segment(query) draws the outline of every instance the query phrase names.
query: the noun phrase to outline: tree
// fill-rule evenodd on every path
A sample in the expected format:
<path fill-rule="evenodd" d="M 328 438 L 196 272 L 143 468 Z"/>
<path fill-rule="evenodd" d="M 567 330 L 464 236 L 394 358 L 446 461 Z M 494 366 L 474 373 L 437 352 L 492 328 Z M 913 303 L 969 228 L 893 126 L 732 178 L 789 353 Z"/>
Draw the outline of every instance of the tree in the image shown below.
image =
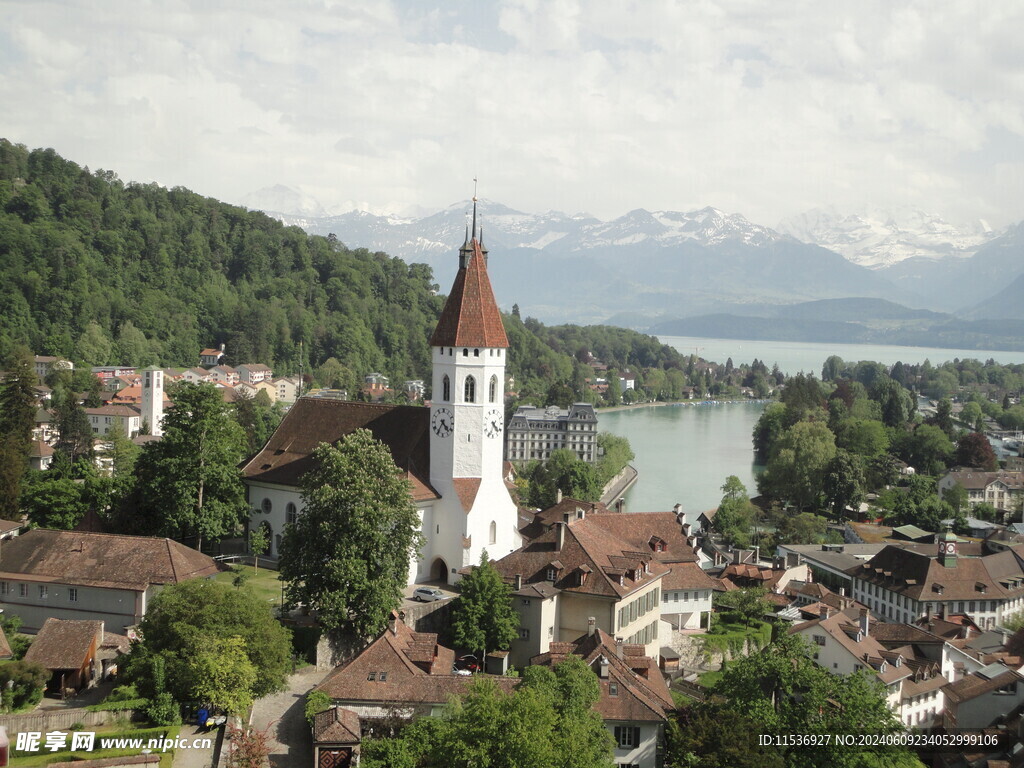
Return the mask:
<path fill-rule="evenodd" d="M 360 765 L 364 768 L 527 768 L 613 768 L 611 735 L 592 706 L 599 698 L 601 689 L 597 676 L 580 657 L 571 656 L 553 668 L 534 666 L 527 668 L 517 690 L 503 693 L 491 679 L 476 680 L 464 696 L 450 702 L 442 718 L 423 718 L 404 728 L 396 738 L 363 741 Z"/>
<path fill-rule="evenodd" d="M 968 504 L 969 496 L 968 492 L 960 481 L 956 481 L 953 485 L 947 488 L 942 491 L 942 498 L 953 508 L 954 512 L 958 514 L 967 508 Z"/>
<path fill-rule="evenodd" d="M 22 478 L 28 466 L 28 458 L 36 409 L 35 387 L 37 382 L 32 356 L 25 347 L 17 347 L 7 361 L 6 372 L 0 385 L 0 516 L 15 520 L 19 514 L 19 500 Z"/>
<path fill-rule="evenodd" d="M 767 590 L 759 587 L 739 589 L 735 591 L 717 594 L 719 605 L 727 608 L 739 615 L 743 620 L 745 626 L 749 626 L 752 621 L 760 621 L 771 609 L 771 605 L 766 598 Z"/>
<path fill-rule="evenodd" d="M 784 432 L 776 443 L 769 458 L 766 470 L 761 477 L 764 489 L 776 498 L 789 500 L 801 509 L 817 506 L 821 497 L 825 470 L 835 454 L 834 436 L 824 423 L 803 421 L 795 424 Z"/>
<path fill-rule="evenodd" d="M 233 724 L 228 726 L 228 739 L 230 744 L 227 762 L 228 768 L 264 768 L 272 752 L 269 733 L 270 725 L 261 730 L 251 726 L 244 728 L 237 727 Z"/>
<path fill-rule="evenodd" d="M 759 744 L 757 722 L 719 703 L 709 702 L 680 709 L 669 722 L 666 731 L 666 765 L 670 768 L 719 768 L 724 765 L 733 768 L 785 768 L 786 763 L 776 747 Z"/>
<path fill-rule="evenodd" d="M 248 656 L 245 640 L 236 636 L 225 637 L 215 636 L 206 638 L 189 654 L 186 664 L 189 692 L 197 699 L 232 714 L 241 715 L 251 706 L 258 673 Z"/>
<path fill-rule="evenodd" d="M 269 535 L 266 525 L 260 525 L 250 531 L 249 538 L 249 544 L 250 550 L 254 556 L 254 561 L 255 565 L 254 569 L 258 574 L 258 559 L 260 555 L 265 554 L 269 547 L 270 542 Z"/>
<path fill-rule="evenodd" d="M 452 636 L 456 644 L 481 653 L 481 658 L 493 650 L 507 650 L 514 639 L 518 638 L 519 616 L 513 606 L 511 590 L 491 564 L 485 550 L 481 555 L 480 565 L 467 574 L 459 584 L 460 596 L 454 603 L 451 621 Z"/>
<path fill-rule="evenodd" d="M 41 527 L 65 530 L 72 530 L 85 515 L 89 508 L 84 485 L 69 478 L 42 478 L 26 487 L 22 495 L 22 509 L 27 515 L 30 522 Z"/>
<path fill-rule="evenodd" d="M 758 511 L 749 500 L 746 488 L 737 476 L 729 476 L 721 488 L 723 495 L 721 502 L 712 521 L 713 528 L 722 535 L 724 541 L 738 547 L 749 546 L 751 534 L 757 519 Z"/>
<path fill-rule="evenodd" d="M 879 377 L 871 386 L 871 397 L 881 405 L 883 422 L 890 427 L 900 427 L 907 422 L 914 408 L 910 393 L 902 386 L 891 378 L 885 377 Z"/>
<path fill-rule="evenodd" d="M 951 438 L 955 436 L 955 430 L 952 417 L 952 402 L 947 398 L 943 398 L 938 402 L 934 424 L 940 428 L 947 436 Z"/>
<path fill-rule="evenodd" d="M 797 514 L 790 514 L 782 515 L 778 527 L 778 539 L 780 543 L 793 544 L 803 544 L 820 543 L 826 535 L 828 521 L 822 516 L 809 512 L 802 512 Z"/>
<path fill-rule="evenodd" d="M 390 613 L 400 605 L 402 588 L 406 585 L 410 560 L 421 546 L 420 522 L 411 498 L 409 484 L 396 467 L 389 450 L 366 430 L 357 430 L 343 438 L 336 447 L 322 443 L 312 454 L 313 466 L 302 481 L 304 512 L 293 525 L 286 527 L 280 555 L 280 574 L 287 581 L 286 598 L 290 604 L 302 603 L 316 610 L 322 626 L 364 639 L 382 630 Z"/>
<path fill-rule="evenodd" d="M 165 412 L 162 440 L 146 444 L 135 465 L 135 491 L 132 498 L 135 513 L 126 515 L 126 524 L 140 533 L 181 538 L 196 537 L 198 549 L 204 540 L 217 540 L 236 531 L 246 510 L 245 491 L 238 468 L 243 456 L 244 435 L 214 386 L 183 384 L 175 388 L 173 404 Z"/>
<path fill-rule="evenodd" d="M 823 482 L 823 490 L 826 502 L 831 508 L 834 519 L 843 520 L 847 507 L 857 509 L 864 495 L 864 474 L 859 459 L 844 450 L 838 450 L 826 467 Z"/>
<path fill-rule="evenodd" d="M 568 449 L 558 449 L 553 451 L 545 462 L 538 462 L 529 466 L 524 472 L 529 481 L 526 500 L 528 504 L 544 509 L 556 504 L 557 492 L 561 490 L 564 495 L 584 501 L 598 501 L 601 495 L 602 485 L 594 466 L 580 459 L 575 452 Z"/>
<path fill-rule="evenodd" d="M 952 444 L 944 432 L 936 426 L 920 423 L 913 432 L 901 435 L 894 443 L 893 452 L 921 473 L 928 475 L 936 475 L 944 470 L 953 450 Z"/>
<path fill-rule="evenodd" d="M 228 667 L 216 678 L 218 686 L 236 685 L 238 690 L 229 694 L 257 698 L 281 689 L 291 666 L 291 648 L 290 633 L 274 619 L 269 606 L 249 589 L 236 590 L 224 583 L 210 580 L 192 579 L 164 588 L 153 600 L 141 625 L 142 641 L 133 647 L 128 666 L 129 677 L 136 682 L 141 694 L 152 697 L 162 692 L 154 689 L 154 666 L 166 665 L 166 689 L 178 701 L 194 700 L 212 692 L 201 679 L 214 661 Z M 194 666 L 193 659 L 205 653 L 200 667 Z M 228 646 L 213 642 L 233 638 Z M 226 698 L 226 703 L 237 703 L 236 699 Z M 259 671 L 250 677 L 249 669 Z"/>
<path fill-rule="evenodd" d="M 771 403 L 764 410 L 758 420 L 753 432 L 753 439 L 755 458 L 759 463 L 766 463 L 772 447 L 781 435 L 785 428 L 785 423 L 786 406 L 781 403 Z"/>
<path fill-rule="evenodd" d="M 723 715 L 727 717 L 733 713 L 754 722 L 755 732 L 821 734 L 837 732 L 859 734 L 886 734 L 899 732 L 900 725 L 887 705 L 882 687 L 865 672 L 848 675 L 834 675 L 813 661 L 809 644 L 800 635 L 786 635 L 756 654 L 731 662 L 714 691 L 726 699 Z M 851 768 L 867 765 L 915 765 L 905 748 L 884 746 L 852 748 L 832 742 L 812 749 L 780 747 L 786 765 L 795 768 L 824 765 Z"/>
<path fill-rule="evenodd" d="M 93 459 L 93 432 L 88 416 L 82 408 L 73 397 L 69 397 L 57 408 L 57 428 L 60 436 L 55 447 L 59 451 L 65 453 L 73 464 L 81 457 L 91 463 Z"/>
<path fill-rule="evenodd" d="M 962 435 L 957 442 L 953 458 L 954 464 L 958 466 L 976 468 L 986 471 L 995 471 L 998 467 L 998 461 L 995 453 L 985 433 L 973 432 Z"/>

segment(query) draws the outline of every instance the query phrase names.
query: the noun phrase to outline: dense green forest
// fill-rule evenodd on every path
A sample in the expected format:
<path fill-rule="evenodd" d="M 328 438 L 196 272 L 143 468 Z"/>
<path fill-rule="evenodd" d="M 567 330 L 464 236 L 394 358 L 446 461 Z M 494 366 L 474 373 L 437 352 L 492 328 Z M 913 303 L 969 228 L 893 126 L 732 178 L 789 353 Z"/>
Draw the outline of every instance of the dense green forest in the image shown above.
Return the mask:
<path fill-rule="evenodd" d="M 111 364 L 193 366 L 201 348 L 225 343 L 228 363 L 263 362 L 285 375 L 303 369 L 318 385 L 356 390 L 366 372 L 381 371 L 395 381 L 430 378 L 429 337 L 444 303 L 429 267 L 361 249 L 350 249 L 333 237 L 312 236 L 261 214 L 206 198 L 185 189 L 122 182 L 113 171 L 84 169 L 49 149 L 30 150 L 0 138 L 0 358 L 6 358 L 21 343 L 36 353 L 62 356 L 84 365 Z M 616 369 L 682 369 L 686 360 L 652 337 L 616 328 L 563 326 L 552 329 L 515 313 L 504 318 L 511 346 L 508 370 L 522 399 L 587 397 L 585 378 L 593 373 L 579 362 L 583 350 Z"/>

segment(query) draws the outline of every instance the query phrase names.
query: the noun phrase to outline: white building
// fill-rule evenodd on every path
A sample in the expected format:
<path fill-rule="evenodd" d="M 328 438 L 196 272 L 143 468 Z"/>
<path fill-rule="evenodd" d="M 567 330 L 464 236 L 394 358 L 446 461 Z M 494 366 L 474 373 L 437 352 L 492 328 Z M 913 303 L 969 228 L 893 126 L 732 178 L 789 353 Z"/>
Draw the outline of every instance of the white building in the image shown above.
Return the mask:
<path fill-rule="evenodd" d="M 162 425 L 164 414 L 164 371 L 156 367 L 151 367 L 143 370 L 141 413 L 141 419 L 147 426 L 151 435 L 162 436 Z"/>
<path fill-rule="evenodd" d="M 597 416 L 592 405 L 585 403 L 575 403 L 565 410 L 555 407 L 541 408 L 530 405 L 520 405 L 509 421 L 506 455 L 509 461 L 523 462 L 533 460 L 547 460 L 553 450 L 565 449 L 573 451 L 582 461 L 593 462 L 598 458 L 597 445 Z"/>
<path fill-rule="evenodd" d="M 519 547 L 518 514 L 503 478 L 503 386 L 508 343 L 486 270 L 486 253 L 473 231 L 460 250 L 458 274 L 431 340 L 433 367 L 433 401 L 430 408 L 349 402 L 324 398 L 301 398 L 290 410 L 266 447 L 242 468 L 254 513 L 249 526 L 267 526 L 271 534 L 271 557 L 278 554 L 282 529 L 302 511 L 299 483 L 319 442 L 334 443 L 357 428 L 366 428 L 390 448 L 396 463 L 409 477 L 426 542 L 418 560 L 410 564 L 410 582 L 432 580 L 457 581 L 459 569 L 479 562 L 484 549 L 495 560 Z"/>
<path fill-rule="evenodd" d="M 127 405 L 105 405 L 100 407 L 83 409 L 88 418 L 93 434 L 99 436 L 106 436 L 115 425 L 119 425 L 123 434 L 129 438 L 134 438 L 140 433 L 142 416 L 137 408 Z"/>

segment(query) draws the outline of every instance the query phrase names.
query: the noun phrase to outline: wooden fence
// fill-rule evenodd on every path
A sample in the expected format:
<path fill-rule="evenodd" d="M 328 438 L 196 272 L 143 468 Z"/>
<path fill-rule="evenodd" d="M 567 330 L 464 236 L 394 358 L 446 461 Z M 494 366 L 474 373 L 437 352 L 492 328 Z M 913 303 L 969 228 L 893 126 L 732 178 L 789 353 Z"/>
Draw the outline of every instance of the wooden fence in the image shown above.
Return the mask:
<path fill-rule="evenodd" d="M 79 724 L 87 729 L 106 724 L 119 717 L 133 719 L 134 710 L 107 711 L 90 711 L 79 708 L 62 710 L 38 711 L 21 714 L 0 715 L 0 725 L 5 727 L 9 735 L 25 732 L 34 732 L 45 733 L 49 731 L 71 731 L 73 725 Z"/>

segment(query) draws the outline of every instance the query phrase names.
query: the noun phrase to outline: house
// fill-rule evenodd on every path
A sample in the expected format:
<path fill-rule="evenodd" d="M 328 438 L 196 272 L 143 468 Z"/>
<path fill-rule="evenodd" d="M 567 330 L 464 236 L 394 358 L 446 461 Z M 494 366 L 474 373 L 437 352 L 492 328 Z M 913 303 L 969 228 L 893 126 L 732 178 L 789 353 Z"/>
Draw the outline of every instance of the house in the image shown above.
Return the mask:
<path fill-rule="evenodd" d="M 199 366 L 205 367 L 209 368 L 220 364 L 225 354 L 225 344 L 220 344 L 219 349 L 207 348 L 202 350 L 199 355 Z"/>
<path fill-rule="evenodd" d="M 338 706 L 334 706 L 315 715 L 312 724 L 314 751 L 313 765 L 317 768 L 347 768 L 358 764 L 359 759 L 362 725 L 360 717 L 351 710 Z"/>
<path fill-rule="evenodd" d="M 463 569 L 479 562 L 484 549 L 495 559 L 519 548 L 518 510 L 505 484 L 503 469 L 503 420 L 505 367 L 508 341 L 486 269 L 487 253 L 474 233 L 459 250 L 459 270 L 431 338 L 433 398 L 430 407 L 357 403 L 325 397 L 301 397 L 288 412 L 264 449 L 243 467 L 250 505 L 254 510 L 249 527 L 272 526 L 272 557 L 280 550 L 277 537 L 288 521 L 303 513 L 299 480 L 313 460 L 311 454 L 321 442 L 334 444 L 354 430 L 365 427 L 388 446 L 396 463 L 409 479 L 425 542 L 419 556 L 410 561 L 409 581 L 458 580 Z"/>
<path fill-rule="evenodd" d="M 53 370 L 57 369 L 70 370 L 74 370 L 74 364 L 68 360 L 53 356 L 34 355 L 34 369 L 40 381 L 44 380 Z"/>
<path fill-rule="evenodd" d="M 234 386 L 240 382 L 241 378 L 238 370 L 229 366 L 221 364 L 213 367 L 209 369 L 209 374 L 216 382 L 230 386 Z"/>
<path fill-rule="evenodd" d="M 362 719 L 362 733 L 373 734 L 375 723 L 393 717 L 404 719 L 440 715 L 450 696 L 464 694 L 473 678 L 454 673 L 455 651 L 437 643 L 437 634 L 416 632 L 406 625 L 400 616 L 392 615 L 386 629 L 354 658 L 334 670 L 315 689 L 328 695 L 334 705 L 350 710 Z M 519 680 L 496 675 L 493 679 L 504 691 L 511 691 Z"/>
<path fill-rule="evenodd" d="M 423 380 L 406 380 L 404 383 L 404 391 L 408 399 L 413 402 L 422 401 L 425 395 L 426 388 Z"/>
<path fill-rule="evenodd" d="M 132 377 L 136 375 L 136 368 L 132 366 L 95 366 L 91 368 L 91 372 L 98 377 L 105 386 L 114 379 Z"/>
<path fill-rule="evenodd" d="M 240 382 L 253 386 L 264 381 L 271 381 L 273 378 L 273 372 L 268 366 L 257 363 L 248 363 L 237 366 L 237 372 Z"/>
<path fill-rule="evenodd" d="M 299 391 L 299 381 L 298 377 L 282 377 L 273 380 L 272 383 L 276 390 L 276 395 L 275 400 L 286 403 L 293 403 L 297 399 Z"/>
<path fill-rule="evenodd" d="M 210 372 L 205 369 L 197 367 L 186 370 L 182 375 L 182 380 L 191 384 L 206 383 L 211 383 L 215 382 L 215 377 Z"/>
<path fill-rule="evenodd" d="M 360 391 L 364 398 L 372 402 L 377 402 L 392 394 L 392 390 L 389 386 L 389 377 L 377 372 L 365 375 L 364 379 L 364 383 Z"/>
<path fill-rule="evenodd" d="M 668 574 L 663 577 L 662 592 L 661 619 L 669 624 L 672 629 L 680 631 L 696 631 L 708 628 L 712 609 L 712 595 L 717 586 L 716 581 L 712 578 L 695 563 L 680 563 L 673 566 Z"/>
<path fill-rule="evenodd" d="M 946 689 L 946 709 L 943 723 L 946 728 L 981 729 L 990 726 L 999 718 L 1005 716 L 1024 704 L 1024 676 L 1002 664 L 992 664 L 949 685 Z"/>
<path fill-rule="evenodd" d="M 40 441 L 53 445 L 59 437 L 59 433 L 53 416 L 46 408 L 37 408 L 36 411 L 32 433 L 32 439 Z"/>
<path fill-rule="evenodd" d="M 552 450 L 565 449 L 573 451 L 581 460 L 592 463 L 598 459 L 597 438 L 597 416 L 593 406 L 587 403 L 575 403 L 565 410 L 555 406 L 540 408 L 530 405 L 520 405 L 509 421 L 506 451 L 506 458 L 511 461 L 524 462 L 532 460 L 547 460 Z"/>
<path fill-rule="evenodd" d="M 593 708 L 601 717 L 614 739 L 614 760 L 616 764 L 648 768 L 659 766 L 664 744 L 664 731 L 668 714 L 676 708 L 657 661 L 644 654 L 643 646 L 622 643 L 596 627 L 596 619 L 590 618 L 586 634 L 569 642 L 553 643 L 547 652 L 531 659 L 532 665 L 554 666 L 572 655 L 581 656 L 600 681 L 601 694 Z"/>
<path fill-rule="evenodd" d="M 628 390 L 633 390 L 636 386 L 636 375 L 627 369 L 618 374 L 620 392 L 624 393 Z"/>
<path fill-rule="evenodd" d="M 53 446 L 42 440 L 32 440 L 29 452 L 29 464 L 30 468 L 41 471 L 49 469 L 53 461 L 54 450 Z"/>
<path fill-rule="evenodd" d="M 130 439 L 140 434 L 142 417 L 140 410 L 131 405 L 106 405 L 95 408 L 85 408 L 84 411 L 87 416 L 94 435 L 105 436 L 115 425 L 120 427 L 122 433 Z"/>
<path fill-rule="evenodd" d="M 104 622 L 95 620 L 64 620 L 48 617 L 25 654 L 24 661 L 40 664 L 52 674 L 46 689 L 62 694 L 68 691 L 77 691 L 95 684 L 100 678 L 100 667 L 97 663 L 98 653 L 103 642 Z"/>
<path fill-rule="evenodd" d="M 25 532 L 0 546 L 0 608 L 21 618 L 25 632 L 37 632 L 48 618 L 100 620 L 118 633 L 138 624 L 146 613 L 149 602 L 163 586 L 194 578 L 206 578 L 216 574 L 220 569 L 212 558 L 169 539 L 84 532 L 36 529 Z"/>
<path fill-rule="evenodd" d="M 851 567 L 847 572 L 851 579 L 851 595 L 885 620 L 909 624 L 934 614 L 966 614 L 981 628 L 991 628 L 1024 609 L 1024 545 L 1018 545 L 997 553 L 974 557 L 958 557 L 960 544 L 952 533 L 947 531 L 937 545 L 937 555 L 889 545 L 869 560 Z"/>
<path fill-rule="evenodd" d="M 940 498 L 944 492 L 952 488 L 958 483 L 968 492 L 968 505 L 971 509 L 981 503 L 986 503 L 1000 510 L 1012 511 L 1017 510 L 1024 495 L 1024 471 L 1007 471 L 987 472 L 971 469 L 959 469 L 950 472 L 939 481 L 937 488 Z"/>
<path fill-rule="evenodd" d="M 493 563 L 495 568 L 513 588 L 514 603 L 521 620 L 520 638 L 512 643 L 511 663 L 519 667 L 537 654 L 546 652 L 552 642 L 567 642 L 587 631 L 588 617 L 595 617 L 597 628 L 614 637 L 645 646 L 645 653 L 655 658 L 661 646 L 659 624 L 661 620 L 663 579 L 676 564 L 697 562 L 692 543 L 673 513 L 608 513 L 586 514 L 586 506 L 571 502 L 561 518 L 534 526 L 533 532 L 542 530 L 521 548 Z"/>
<path fill-rule="evenodd" d="M 888 649 L 871 634 L 872 621 L 866 608 L 851 608 L 844 612 L 826 612 L 825 617 L 793 626 L 789 633 L 800 635 L 813 644 L 815 662 L 835 675 L 847 675 L 866 670 L 876 678 L 883 688 L 887 703 L 906 727 L 931 727 L 943 710 L 944 699 L 942 689 L 949 682 L 942 674 L 942 662 L 919 655 L 910 644 L 892 650 Z M 849 616 L 855 610 L 856 617 Z"/>

